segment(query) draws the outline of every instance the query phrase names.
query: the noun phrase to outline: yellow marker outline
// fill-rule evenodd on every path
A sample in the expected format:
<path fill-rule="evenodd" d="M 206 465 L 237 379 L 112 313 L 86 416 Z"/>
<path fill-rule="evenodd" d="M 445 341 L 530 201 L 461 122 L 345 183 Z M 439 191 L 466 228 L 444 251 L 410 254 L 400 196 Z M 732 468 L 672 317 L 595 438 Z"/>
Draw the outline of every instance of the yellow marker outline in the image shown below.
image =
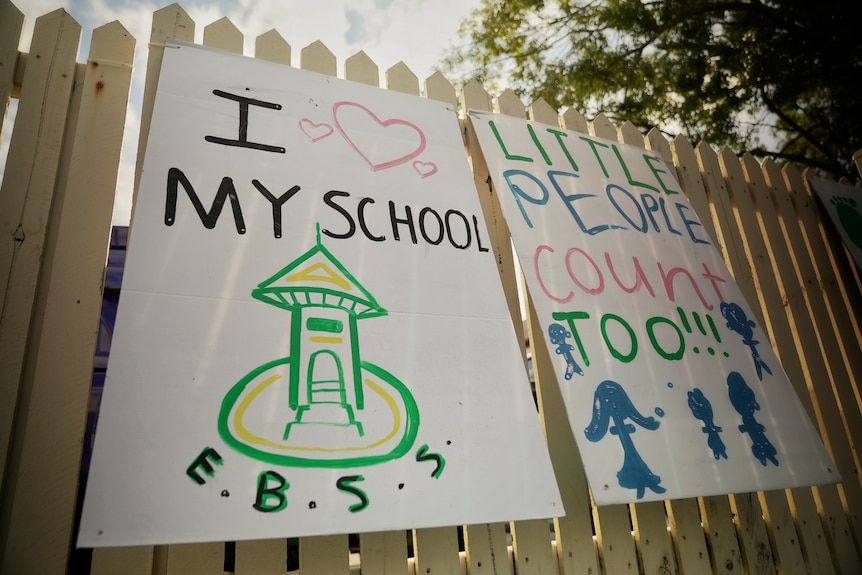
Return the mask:
<path fill-rule="evenodd" d="M 340 275 L 333 272 L 331 268 L 322 262 L 318 262 L 310 266 L 285 277 L 283 280 L 289 283 L 296 282 L 301 282 L 306 280 L 326 282 L 334 284 L 349 292 L 352 288 L 349 282 Z M 322 269 L 328 275 L 318 275 L 313 272 Z"/>
<path fill-rule="evenodd" d="M 401 414 L 395 401 L 383 388 L 369 378 L 364 379 L 364 384 L 380 396 L 389 407 L 393 415 L 393 430 L 387 435 L 378 441 L 363 447 L 334 448 L 291 446 L 280 444 L 258 436 L 249 431 L 242 422 L 246 411 L 251 403 L 269 386 L 283 377 L 279 373 L 268 378 L 259 384 L 239 403 L 233 418 L 233 424 L 238 436 L 249 443 L 283 451 L 315 451 L 333 453 L 370 450 L 386 443 L 396 435 L 401 425 Z"/>
<path fill-rule="evenodd" d="M 343 337 L 318 336 L 312 336 L 308 338 L 310 342 L 318 343 L 322 343 L 339 344 L 343 343 Z"/>

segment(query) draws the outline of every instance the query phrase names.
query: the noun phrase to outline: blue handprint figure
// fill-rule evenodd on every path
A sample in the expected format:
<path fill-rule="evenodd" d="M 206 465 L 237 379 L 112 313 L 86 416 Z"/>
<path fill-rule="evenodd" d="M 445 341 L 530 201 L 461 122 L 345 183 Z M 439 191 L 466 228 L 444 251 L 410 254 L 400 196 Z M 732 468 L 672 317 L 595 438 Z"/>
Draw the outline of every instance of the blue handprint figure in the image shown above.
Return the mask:
<path fill-rule="evenodd" d="M 776 457 L 777 451 L 765 435 L 765 427 L 754 418 L 754 412 L 760 410 L 760 406 L 756 400 L 754 392 L 745 381 L 741 374 L 732 371 L 728 376 L 727 380 L 729 397 L 732 405 L 742 418 L 742 424 L 738 428 L 740 432 L 748 434 L 752 442 L 752 454 L 765 467 L 768 460 L 778 467 L 779 463 Z"/>
<path fill-rule="evenodd" d="M 721 314 L 727 320 L 727 328 L 737 333 L 743 337 L 743 343 L 750 348 L 759 380 L 763 379 L 762 370 L 772 375 L 771 369 L 768 366 L 760 357 L 756 347 L 760 342 L 754 339 L 754 332 L 755 322 L 747 318 L 746 314 L 742 307 L 735 303 L 727 303 L 723 302 L 720 306 Z"/>
<path fill-rule="evenodd" d="M 552 344 L 556 345 L 555 353 L 563 356 L 566 363 L 566 369 L 564 375 L 566 380 L 572 379 L 574 373 L 581 375 L 585 374 L 582 369 L 577 363 L 571 353 L 574 347 L 565 341 L 572 335 L 563 325 L 557 323 L 549 324 L 548 331 L 549 337 Z"/>
<path fill-rule="evenodd" d="M 590 442 L 597 442 L 604 438 L 608 431 L 619 438 L 624 451 L 624 463 L 617 475 L 620 487 L 636 489 L 638 499 L 643 497 L 647 488 L 659 494 L 667 490 L 660 485 L 661 477 L 653 473 L 641 457 L 630 436 L 636 431 L 635 426 L 625 421 L 629 419 L 646 430 L 656 430 L 660 423 L 653 417 L 645 417 L 636 409 L 620 384 L 610 380 L 605 380 L 597 386 L 594 395 L 592 418 L 584 433 Z M 613 419 L 613 427 L 608 425 Z"/>
<path fill-rule="evenodd" d="M 712 451 L 716 461 L 722 457 L 727 459 L 726 447 L 719 434 L 723 429 L 713 423 L 713 412 L 711 404 L 699 388 L 695 388 L 687 393 L 689 407 L 694 417 L 704 423 L 702 430 L 707 436 L 707 444 Z"/>

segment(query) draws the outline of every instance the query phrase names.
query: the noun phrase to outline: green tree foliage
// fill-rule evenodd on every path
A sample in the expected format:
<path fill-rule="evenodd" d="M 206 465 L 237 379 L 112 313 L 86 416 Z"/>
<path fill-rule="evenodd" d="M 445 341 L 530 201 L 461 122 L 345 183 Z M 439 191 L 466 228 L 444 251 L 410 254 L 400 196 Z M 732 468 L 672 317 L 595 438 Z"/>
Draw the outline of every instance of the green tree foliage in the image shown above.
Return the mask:
<path fill-rule="evenodd" d="M 506 86 L 531 99 L 543 98 L 557 109 L 571 107 L 589 115 L 601 111 L 615 120 L 627 119 L 644 128 L 655 126 L 669 133 L 681 133 L 695 141 L 700 140 L 824 170 L 836 176 L 853 176 L 852 154 L 862 146 L 862 36 L 859 32 L 857 0 L 812 1 L 806 0 L 485 0 L 460 26 L 465 45 L 449 52 L 444 65 L 462 80 L 476 78 L 492 88 Z"/>

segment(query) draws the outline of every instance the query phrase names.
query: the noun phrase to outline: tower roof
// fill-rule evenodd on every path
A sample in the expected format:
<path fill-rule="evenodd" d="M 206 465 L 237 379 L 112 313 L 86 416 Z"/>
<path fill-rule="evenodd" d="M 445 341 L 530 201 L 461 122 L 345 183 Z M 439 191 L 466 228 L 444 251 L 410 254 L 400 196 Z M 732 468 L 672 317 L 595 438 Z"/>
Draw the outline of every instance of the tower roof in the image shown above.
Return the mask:
<path fill-rule="evenodd" d="M 340 308 L 360 318 L 374 317 L 386 315 L 387 311 L 379 305 L 375 299 L 331 253 L 321 243 L 319 224 L 315 246 L 257 286 L 252 292 L 252 297 L 281 308 L 291 310 L 298 307 L 315 306 Z"/>

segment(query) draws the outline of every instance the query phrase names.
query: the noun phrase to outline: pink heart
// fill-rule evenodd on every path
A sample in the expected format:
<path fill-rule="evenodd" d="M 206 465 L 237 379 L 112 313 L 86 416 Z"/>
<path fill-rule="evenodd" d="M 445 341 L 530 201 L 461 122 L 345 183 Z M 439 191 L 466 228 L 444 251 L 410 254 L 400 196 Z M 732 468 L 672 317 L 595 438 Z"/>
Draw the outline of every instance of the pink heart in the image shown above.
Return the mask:
<path fill-rule="evenodd" d="M 333 127 L 328 124 L 324 123 L 317 124 L 306 118 L 299 121 L 300 128 L 305 134 L 313 142 L 323 139 L 331 135 L 334 131 Z"/>
<path fill-rule="evenodd" d="M 399 119 L 382 120 L 366 107 L 356 102 L 342 101 L 333 105 L 333 115 L 336 127 L 347 142 L 369 165 L 373 171 L 383 170 L 403 164 L 418 156 L 425 149 L 426 141 L 424 133 L 415 125 L 407 121 Z M 354 113 L 349 119 L 345 116 L 345 112 Z M 418 144 L 409 141 L 418 137 Z M 358 128 L 357 123 L 361 125 L 364 120 L 367 124 Z M 404 145 L 410 150 L 404 154 Z M 352 131 L 353 137 L 349 136 L 348 131 Z M 357 116 L 357 111 L 362 113 Z M 346 120 L 348 125 L 343 125 Z"/>
<path fill-rule="evenodd" d="M 412 163 L 412 165 L 416 171 L 423 179 L 430 176 L 434 175 L 438 169 L 436 165 L 432 162 L 424 162 L 417 160 Z"/>

